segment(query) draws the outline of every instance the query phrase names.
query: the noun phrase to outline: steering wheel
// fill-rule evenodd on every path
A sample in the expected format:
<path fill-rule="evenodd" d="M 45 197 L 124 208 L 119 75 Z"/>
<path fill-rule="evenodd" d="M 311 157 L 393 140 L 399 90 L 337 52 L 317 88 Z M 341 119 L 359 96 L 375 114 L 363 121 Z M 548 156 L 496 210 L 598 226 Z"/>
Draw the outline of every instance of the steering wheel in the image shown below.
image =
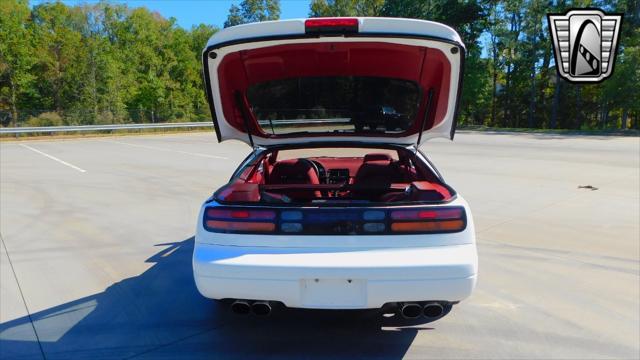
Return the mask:
<path fill-rule="evenodd" d="M 327 182 L 326 175 L 326 170 L 322 164 L 316 161 L 310 160 L 305 158 L 301 158 L 298 160 L 308 163 L 314 170 L 315 171 L 320 183 L 322 184 Z M 320 192 L 323 197 L 327 197 L 329 192 L 321 190 Z"/>
<path fill-rule="evenodd" d="M 312 160 L 308 160 L 312 162 L 315 167 L 314 169 L 317 171 L 320 182 L 321 183 L 327 183 L 327 175 L 326 171 L 324 167 L 320 162 Z"/>
<path fill-rule="evenodd" d="M 319 182 L 321 182 L 320 171 L 318 166 L 314 161 L 304 158 L 299 158 L 298 161 L 303 162 L 307 164 L 313 169 L 316 174 L 317 178 L 318 178 Z"/>

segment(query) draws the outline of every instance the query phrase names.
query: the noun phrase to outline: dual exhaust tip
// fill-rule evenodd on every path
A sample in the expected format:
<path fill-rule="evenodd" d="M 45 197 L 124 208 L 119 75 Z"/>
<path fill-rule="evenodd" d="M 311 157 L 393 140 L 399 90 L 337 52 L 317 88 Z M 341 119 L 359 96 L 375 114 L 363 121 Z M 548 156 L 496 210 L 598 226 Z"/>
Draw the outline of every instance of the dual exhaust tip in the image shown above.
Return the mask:
<path fill-rule="evenodd" d="M 442 316 L 444 312 L 444 308 L 440 303 L 433 302 L 422 305 L 418 303 L 402 303 L 400 307 L 400 312 L 403 317 L 409 319 L 415 319 L 421 316 L 432 319 Z M 267 301 L 256 301 L 250 302 L 246 300 L 235 300 L 231 305 L 231 311 L 236 314 L 241 315 L 247 315 L 252 313 L 258 316 L 268 316 L 272 310 L 271 304 Z"/>
<path fill-rule="evenodd" d="M 401 304 L 400 308 L 400 312 L 403 317 L 409 319 L 415 319 L 421 316 L 432 319 L 437 318 L 443 315 L 444 311 L 444 307 L 440 303 L 433 302 L 422 305 L 418 303 L 405 303 Z"/>
<path fill-rule="evenodd" d="M 233 313 L 240 315 L 247 315 L 251 313 L 260 316 L 268 316 L 271 312 L 272 308 L 269 302 L 265 301 L 257 301 L 251 302 L 244 300 L 235 300 L 231 305 L 231 309 Z"/>

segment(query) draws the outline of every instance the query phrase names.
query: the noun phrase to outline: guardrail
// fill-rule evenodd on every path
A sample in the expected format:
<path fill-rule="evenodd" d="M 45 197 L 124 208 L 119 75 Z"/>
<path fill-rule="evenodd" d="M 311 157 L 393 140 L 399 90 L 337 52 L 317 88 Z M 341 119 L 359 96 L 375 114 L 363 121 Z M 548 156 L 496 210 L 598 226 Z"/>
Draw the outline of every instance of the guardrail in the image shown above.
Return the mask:
<path fill-rule="evenodd" d="M 187 128 L 210 127 L 214 125 L 209 121 L 207 122 L 160 123 L 130 124 L 81 125 L 75 126 L 26 127 L 14 127 L 0 128 L 0 135 L 13 134 L 46 133 L 69 132 L 97 131 L 112 130 L 138 129 L 177 128 Z M 347 123 L 351 122 L 349 118 L 335 118 L 331 119 L 304 119 L 276 120 L 272 121 L 274 126 L 285 125 L 326 124 Z M 263 126 L 270 126 L 269 120 L 259 120 L 259 124 Z"/>
<path fill-rule="evenodd" d="M 212 127 L 213 126 L 212 122 L 195 122 L 173 123 L 160 123 L 138 124 L 117 124 L 95 125 L 63 126 L 39 127 L 14 127 L 0 128 L 0 135 L 5 134 L 17 134 L 40 133 L 73 132 L 91 131 L 110 130 L 137 129 L 173 128 L 185 128 L 208 127 Z"/>
<path fill-rule="evenodd" d="M 352 120 L 349 118 L 331 118 L 329 119 L 293 119 L 273 120 L 273 125 L 293 125 L 316 124 L 327 124 L 344 123 L 348 123 Z M 271 122 L 268 120 L 258 120 L 258 123 L 263 126 L 266 125 L 270 125 Z"/>

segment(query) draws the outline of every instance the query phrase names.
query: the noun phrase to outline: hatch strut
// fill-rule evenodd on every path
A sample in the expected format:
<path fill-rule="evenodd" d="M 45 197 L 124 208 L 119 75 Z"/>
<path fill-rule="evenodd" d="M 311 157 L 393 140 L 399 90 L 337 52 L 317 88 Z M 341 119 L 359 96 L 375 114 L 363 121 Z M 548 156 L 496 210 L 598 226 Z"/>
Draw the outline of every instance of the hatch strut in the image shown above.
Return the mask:
<path fill-rule="evenodd" d="M 240 91 L 236 91 L 235 94 L 236 104 L 240 110 L 242 114 L 243 121 L 245 129 L 247 133 L 251 147 L 255 147 L 249 127 L 249 115 L 247 107 L 242 94 Z"/>
<path fill-rule="evenodd" d="M 270 116 L 268 119 L 270 124 L 271 130 L 273 135 L 275 135 L 275 131 L 273 121 Z"/>
<path fill-rule="evenodd" d="M 424 128 L 427 121 L 430 115 L 430 111 L 433 94 L 433 87 L 428 90 L 427 96 L 427 100 L 425 109 L 425 113 L 421 123 L 416 146 L 416 151 L 420 144 L 423 131 L 424 133 Z"/>

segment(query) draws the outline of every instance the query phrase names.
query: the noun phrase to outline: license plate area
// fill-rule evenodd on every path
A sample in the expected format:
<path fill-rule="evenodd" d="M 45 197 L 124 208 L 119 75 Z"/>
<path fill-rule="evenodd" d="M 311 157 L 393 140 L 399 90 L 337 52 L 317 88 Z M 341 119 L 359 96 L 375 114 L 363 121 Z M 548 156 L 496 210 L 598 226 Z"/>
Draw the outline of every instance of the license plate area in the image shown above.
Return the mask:
<path fill-rule="evenodd" d="M 353 279 L 303 279 L 301 282 L 301 295 L 302 303 L 305 307 L 326 308 L 361 308 L 366 306 L 366 281 Z"/>

